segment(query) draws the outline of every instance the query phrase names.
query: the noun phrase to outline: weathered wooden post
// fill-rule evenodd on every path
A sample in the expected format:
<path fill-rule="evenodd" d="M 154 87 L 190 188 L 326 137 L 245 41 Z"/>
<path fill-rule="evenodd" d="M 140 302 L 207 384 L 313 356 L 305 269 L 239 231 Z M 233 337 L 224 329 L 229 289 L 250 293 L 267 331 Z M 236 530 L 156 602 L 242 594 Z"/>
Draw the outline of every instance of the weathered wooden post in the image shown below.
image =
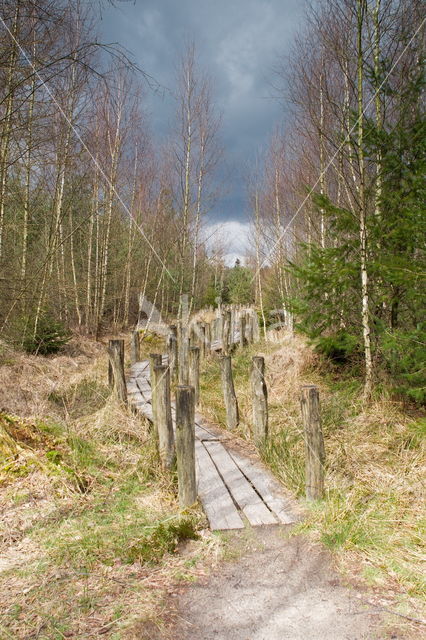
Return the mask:
<path fill-rule="evenodd" d="M 158 438 L 158 446 L 160 459 L 163 467 L 170 470 L 173 466 L 175 458 L 174 443 L 174 438 L 171 407 L 170 382 L 170 372 L 167 365 L 154 366 L 154 374 L 156 386 L 155 395 L 155 410 L 153 401 L 153 411 L 155 423 L 154 427 Z"/>
<path fill-rule="evenodd" d="M 200 387 L 200 347 L 191 347 L 189 353 L 189 385 L 194 388 L 194 402 L 197 407 L 199 403 Z"/>
<path fill-rule="evenodd" d="M 122 339 L 118 339 L 114 340 L 109 340 L 109 348 L 114 344 L 114 349 L 119 349 L 122 363 L 123 371 L 124 369 L 124 359 L 125 355 L 124 340 Z M 108 369 L 108 386 L 112 389 L 114 385 L 114 380 L 112 364 L 109 358 Z"/>
<path fill-rule="evenodd" d="M 109 364 L 109 376 L 110 386 L 119 400 L 125 404 L 127 404 L 127 391 L 124 370 L 124 340 L 120 339 L 115 340 L 110 340 L 108 348 Z"/>
<path fill-rule="evenodd" d="M 226 412 L 226 418 L 228 429 L 233 430 L 239 423 L 239 413 L 237 400 L 234 387 L 232 371 L 231 356 L 227 355 L 223 355 L 220 359 L 221 366 L 222 386 L 224 401 Z"/>
<path fill-rule="evenodd" d="M 206 323 L 205 326 L 205 347 L 206 355 L 210 357 L 211 351 L 211 346 L 212 336 L 211 323 Z"/>
<path fill-rule="evenodd" d="M 183 326 L 187 326 L 189 321 L 189 298 L 188 294 L 181 294 L 179 299 L 179 303 L 180 319 L 182 323 Z"/>
<path fill-rule="evenodd" d="M 174 377 L 176 373 L 178 356 L 178 346 L 177 325 L 170 325 L 169 328 L 170 332 L 168 336 L 167 345 L 168 350 L 169 366 L 171 376 Z"/>
<path fill-rule="evenodd" d="M 249 311 L 245 313 L 246 321 L 246 334 L 247 344 L 252 344 L 253 342 L 253 326 L 252 315 L 250 311 Z"/>
<path fill-rule="evenodd" d="M 231 314 L 230 311 L 224 311 L 223 315 L 222 326 L 222 352 L 225 356 L 229 354 L 230 346 L 231 318 Z"/>
<path fill-rule="evenodd" d="M 179 357 L 178 364 L 178 380 L 180 385 L 188 385 L 189 352 L 189 344 L 188 331 L 186 326 L 180 325 L 179 329 L 178 352 Z"/>
<path fill-rule="evenodd" d="M 306 477 L 305 482 L 307 499 L 312 500 L 317 500 L 322 498 L 324 494 L 324 471 L 325 455 L 320 413 L 319 394 L 318 388 L 314 385 L 306 385 L 301 388 L 301 407 L 304 430 L 305 448 L 305 454 L 306 458 L 305 467 Z"/>
<path fill-rule="evenodd" d="M 253 342 L 258 342 L 260 339 L 260 331 L 258 317 L 257 312 L 255 308 L 250 309 L 250 314 L 249 318 L 252 325 L 252 332 Z"/>
<path fill-rule="evenodd" d="M 198 336 L 198 345 L 200 349 L 200 357 L 204 358 L 206 355 L 206 339 L 205 324 L 201 322 L 199 322 L 198 324 L 197 322 Z"/>
<path fill-rule="evenodd" d="M 196 502 L 197 496 L 195 466 L 195 427 L 194 418 L 195 414 L 194 391 L 193 387 L 181 385 L 176 388 L 176 453 L 177 465 L 179 502 L 182 509 L 192 505 Z"/>
<path fill-rule="evenodd" d="M 219 326 L 220 320 L 219 318 L 215 318 L 212 323 L 213 333 L 212 339 L 215 341 L 219 340 L 221 336 L 220 337 L 219 330 Z"/>
<path fill-rule="evenodd" d="M 252 358 L 251 379 L 252 401 L 253 429 L 254 440 L 259 444 L 263 443 L 266 439 L 268 434 L 268 410 L 267 389 L 265 381 L 265 359 L 261 356 L 255 356 Z"/>
<path fill-rule="evenodd" d="M 237 311 L 235 305 L 231 305 L 231 345 L 234 345 L 236 342 L 236 337 L 235 335 L 238 328 Z"/>
<path fill-rule="evenodd" d="M 239 342 L 241 347 L 243 347 L 247 344 L 246 333 L 246 319 L 245 314 L 241 312 L 240 314 L 239 323 Z"/>
<path fill-rule="evenodd" d="M 153 420 L 154 428 L 155 430 L 157 422 L 156 411 L 156 393 L 158 384 L 157 375 L 156 369 L 162 365 L 162 355 L 157 353 L 153 353 L 149 355 L 150 371 L 151 397 L 151 403 L 153 415 Z"/>
<path fill-rule="evenodd" d="M 131 363 L 134 364 L 140 360 L 140 336 L 139 331 L 136 330 L 132 332 L 131 339 Z"/>
<path fill-rule="evenodd" d="M 192 346 L 198 346 L 198 342 L 199 342 L 198 338 L 197 329 L 197 323 L 192 322 L 189 326 L 188 329 L 188 334 L 190 348 Z"/>
<path fill-rule="evenodd" d="M 216 318 L 217 326 L 216 324 L 217 330 L 217 340 L 219 340 L 219 342 L 222 338 L 223 317 L 222 312 L 220 316 Z"/>

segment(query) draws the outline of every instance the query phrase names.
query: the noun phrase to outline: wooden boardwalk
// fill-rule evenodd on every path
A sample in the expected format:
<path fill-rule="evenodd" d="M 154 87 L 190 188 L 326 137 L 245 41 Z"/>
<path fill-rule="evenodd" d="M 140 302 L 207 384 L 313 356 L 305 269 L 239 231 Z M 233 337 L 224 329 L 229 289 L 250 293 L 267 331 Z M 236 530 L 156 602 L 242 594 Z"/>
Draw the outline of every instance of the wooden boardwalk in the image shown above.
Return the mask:
<path fill-rule="evenodd" d="M 278 482 L 261 465 L 226 447 L 220 428 L 206 420 L 199 412 L 195 413 L 195 439 L 197 491 L 212 530 L 242 529 L 248 523 L 253 526 L 277 524 L 291 524 L 296 520 Z M 139 412 L 152 421 L 150 370 L 148 361 L 142 361 L 132 366 L 127 385 L 129 403 Z M 172 405 L 173 422 L 175 427 L 175 409 Z M 167 356 L 163 356 L 163 364 L 167 364 Z"/>

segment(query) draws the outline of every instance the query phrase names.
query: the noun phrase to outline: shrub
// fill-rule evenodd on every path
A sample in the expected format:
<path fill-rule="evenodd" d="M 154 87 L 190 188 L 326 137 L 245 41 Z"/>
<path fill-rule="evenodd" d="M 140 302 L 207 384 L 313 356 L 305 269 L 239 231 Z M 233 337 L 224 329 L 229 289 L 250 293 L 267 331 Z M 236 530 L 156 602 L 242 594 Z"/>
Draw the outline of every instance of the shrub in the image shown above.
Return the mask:
<path fill-rule="evenodd" d="M 344 331 L 339 331 L 338 333 L 324 337 L 317 338 L 316 350 L 323 354 L 338 364 L 344 364 L 358 351 L 359 345 L 359 338 Z"/>
<path fill-rule="evenodd" d="M 386 365 L 394 380 L 398 392 L 419 404 L 426 404 L 426 356 L 425 325 L 421 325 L 412 331 L 395 330 L 384 333 L 382 340 L 382 354 Z"/>
<path fill-rule="evenodd" d="M 65 328 L 63 324 L 46 314 L 40 317 L 35 333 L 33 322 L 28 323 L 23 338 L 23 348 L 28 353 L 40 355 L 47 355 L 57 353 L 64 345 L 68 343 L 71 338 L 71 333 Z"/>

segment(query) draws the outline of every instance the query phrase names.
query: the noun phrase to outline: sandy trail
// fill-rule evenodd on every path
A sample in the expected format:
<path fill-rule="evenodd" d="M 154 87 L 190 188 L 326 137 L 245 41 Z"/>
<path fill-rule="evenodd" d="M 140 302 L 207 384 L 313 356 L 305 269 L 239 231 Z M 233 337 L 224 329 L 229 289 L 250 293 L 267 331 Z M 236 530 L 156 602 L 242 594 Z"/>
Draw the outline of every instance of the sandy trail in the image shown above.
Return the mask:
<path fill-rule="evenodd" d="M 222 563 L 209 577 L 185 590 L 178 602 L 179 624 L 173 636 L 178 640 L 370 640 L 385 637 L 378 634 L 378 626 L 381 622 L 377 612 L 363 603 L 362 594 L 342 585 L 341 579 L 332 569 L 330 554 L 319 545 L 315 545 L 300 536 L 285 540 L 281 527 L 267 527 L 232 534 L 231 547 L 243 553 L 239 559 Z"/>

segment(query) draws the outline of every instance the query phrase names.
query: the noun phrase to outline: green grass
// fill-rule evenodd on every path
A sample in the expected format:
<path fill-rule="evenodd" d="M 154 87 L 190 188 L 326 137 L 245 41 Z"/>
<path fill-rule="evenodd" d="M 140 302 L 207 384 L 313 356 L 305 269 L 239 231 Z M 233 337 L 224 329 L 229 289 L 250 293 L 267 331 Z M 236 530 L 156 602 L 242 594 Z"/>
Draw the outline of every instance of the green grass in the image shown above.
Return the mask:
<path fill-rule="evenodd" d="M 151 491 L 149 479 L 137 469 L 131 475 L 108 485 L 104 491 L 99 490 L 91 499 L 89 504 L 74 516 L 68 516 L 51 525 L 38 527 L 31 534 L 47 549 L 49 558 L 57 565 L 92 568 L 99 563 L 111 566 L 118 561 L 129 564 L 136 562 L 142 563 L 156 563 L 167 553 L 173 553 L 181 540 L 197 538 L 196 530 L 199 518 L 196 513 L 191 515 L 171 514 L 155 507 L 138 506 L 138 499 Z"/>

